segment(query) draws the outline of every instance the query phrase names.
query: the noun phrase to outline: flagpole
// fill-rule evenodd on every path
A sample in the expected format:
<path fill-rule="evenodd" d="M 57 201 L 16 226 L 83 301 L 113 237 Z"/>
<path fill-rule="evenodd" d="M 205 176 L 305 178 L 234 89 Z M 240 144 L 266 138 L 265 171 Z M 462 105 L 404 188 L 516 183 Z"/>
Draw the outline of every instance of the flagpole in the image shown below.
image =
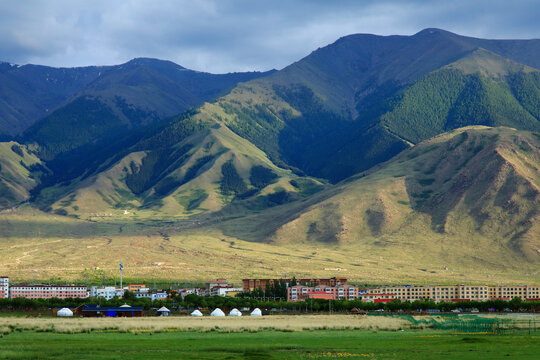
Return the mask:
<path fill-rule="evenodd" d="M 122 262 L 120 262 L 120 288 L 123 289 L 122 277 L 123 267 Z"/>

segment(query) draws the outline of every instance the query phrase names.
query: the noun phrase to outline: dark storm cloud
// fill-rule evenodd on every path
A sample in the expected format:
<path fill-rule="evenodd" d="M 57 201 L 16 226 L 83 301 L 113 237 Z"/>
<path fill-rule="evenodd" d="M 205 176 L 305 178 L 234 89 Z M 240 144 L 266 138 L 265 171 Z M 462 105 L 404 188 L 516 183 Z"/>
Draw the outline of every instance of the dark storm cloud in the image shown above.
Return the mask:
<path fill-rule="evenodd" d="M 283 67 L 342 36 L 354 33 L 397 34 L 413 34 L 427 27 L 438 27 L 464 35 L 492 38 L 540 38 L 540 26 L 536 15 L 540 13 L 539 1 L 391 1 L 387 0 L 371 1 L 268 1 L 246 0 L 183 1 L 163 0 L 154 2 L 133 0 L 105 1 L 0 1 L 0 59 L 16 63 L 37 63 L 55 66 L 67 66 L 120 63 L 139 56 L 168 59 L 195 70 L 216 72 L 258 70 Z"/>

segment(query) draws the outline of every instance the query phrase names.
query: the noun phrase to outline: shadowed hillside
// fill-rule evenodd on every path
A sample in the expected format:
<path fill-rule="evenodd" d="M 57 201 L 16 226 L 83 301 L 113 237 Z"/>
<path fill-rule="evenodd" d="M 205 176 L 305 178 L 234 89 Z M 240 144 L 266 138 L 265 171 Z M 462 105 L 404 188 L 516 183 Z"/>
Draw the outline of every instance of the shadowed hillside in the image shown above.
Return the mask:
<path fill-rule="evenodd" d="M 537 106 L 540 101 L 540 72 L 534 67 L 540 65 L 530 54 L 538 53 L 540 41 L 495 41 L 469 38 L 435 29 L 428 29 L 412 36 L 380 36 L 359 34 L 344 37 L 274 74 L 240 85 L 216 103 L 221 109 L 203 107 L 201 111 L 206 112 L 266 152 L 275 163 L 335 182 L 387 160 L 409 146 L 449 130 L 469 125 L 508 126 L 534 131 L 540 131 L 540 124 Z"/>
<path fill-rule="evenodd" d="M 540 134 L 504 128 L 487 128 L 475 127 L 459 129 L 424 142 L 404 152 L 385 163 L 351 178 L 315 195 L 307 201 L 285 205 L 247 219 L 234 220 L 222 226 L 226 233 L 246 240 L 271 242 L 275 244 L 293 244 L 297 243 L 330 244 L 341 247 L 353 246 L 363 249 L 366 253 L 392 257 L 400 255 L 425 259 L 430 258 L 437 263 L 472 263 L 494 266 L 518 266 L 522 262 L 539 264 L 540 252 L 538 218 L 540 211 Z"/>

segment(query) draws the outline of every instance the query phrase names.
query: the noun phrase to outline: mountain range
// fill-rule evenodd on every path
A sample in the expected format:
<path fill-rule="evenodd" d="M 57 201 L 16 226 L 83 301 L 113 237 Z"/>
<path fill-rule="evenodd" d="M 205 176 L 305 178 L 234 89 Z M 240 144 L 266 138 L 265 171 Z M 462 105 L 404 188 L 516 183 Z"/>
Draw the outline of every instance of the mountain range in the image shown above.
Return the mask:
<path fill-rule="evenodd" d="M 329 246 L 391 256 L 396 263 L 406 259 L 465 267 L 475 263 L 519 272 L 519 263 L 535 277 L 540 259 L 540 230 L 538 220 L 540 205 L 540 40 L 487 40 L 462 36 L 438 29 L 427 29 L 411 36 L 381 36 L 361 34 L 347 36 L 278 71 L 216 75 L 192 71 L 167 61 L 140 58 L 118 66 L 57 69 L 31 65 L 0 64 L 0 130 L 6 142 L 0 143 L 0 207 L 7 209 L 28 201 L 28 206 L 56 216 L 69 216 L 81 222 L 115 222 L 190 221 L 185 230 L 216 232 L 239 240 L 285 246 L 300 244 L 310 247 Z"/>

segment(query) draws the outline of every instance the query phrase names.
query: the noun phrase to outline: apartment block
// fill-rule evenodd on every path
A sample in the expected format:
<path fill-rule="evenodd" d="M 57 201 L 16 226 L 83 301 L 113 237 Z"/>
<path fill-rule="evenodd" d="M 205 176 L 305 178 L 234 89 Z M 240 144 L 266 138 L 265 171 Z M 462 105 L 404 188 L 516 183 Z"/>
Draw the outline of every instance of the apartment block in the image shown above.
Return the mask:
<path fill-rule="evenodd" d="M 0 298 L 9 298 L 9 278 L 7 277 L 0 277 Z"/>
<path fill-rule="evenodd" d="M 477 301 L 485 301 L 493 299 L 511 300 L 515 297 L 519 297 L 523 300 L 530 300 L 540 298 L 540 286 L 501 286 L 473 285 L 450 285 L 446 286 L 404 286 L 384 287 L 373 289 L 366 289 L 365 294 L 362 294 L 362 300 L 366 302 L 389 302 L 395 299 L 402 301 L 431 300 L 438 302 Z"/>
<path fill-rule="evenodd" d="M 58 298 L 62 299 L 69 298 L 88 298 L 88 290 L 86 286 L 72 286 L 64 285 L 66 286 L 48 285 L 16 285 L 10 287 L 10 297 L 13 298 L 22 297 L 31 299 L 50 298 Z"/>
<path fill-rule="evenodd" d="M 522 298 L 520 299 L 525 300 L 540 300 L 540 285 L 535 285 L 531 286 L 525 285 L 515 285 L 511 286 L 496 286 L 490 287 L 490 298 L 492 299 L 511 300 L 516 297 Z"/>
<path fill-rule="evenodd" d="M 295 285 L 297 286 L 292 286 L 287 289 L 287 300 L 292 302 L 303 301 L 309 299 L 349 300 L 359 299 L 359 290 L 357 287 L 349 285 L 328 286 L 318 285 L 320 286 L 311 287 L 304 285 Z"/>

